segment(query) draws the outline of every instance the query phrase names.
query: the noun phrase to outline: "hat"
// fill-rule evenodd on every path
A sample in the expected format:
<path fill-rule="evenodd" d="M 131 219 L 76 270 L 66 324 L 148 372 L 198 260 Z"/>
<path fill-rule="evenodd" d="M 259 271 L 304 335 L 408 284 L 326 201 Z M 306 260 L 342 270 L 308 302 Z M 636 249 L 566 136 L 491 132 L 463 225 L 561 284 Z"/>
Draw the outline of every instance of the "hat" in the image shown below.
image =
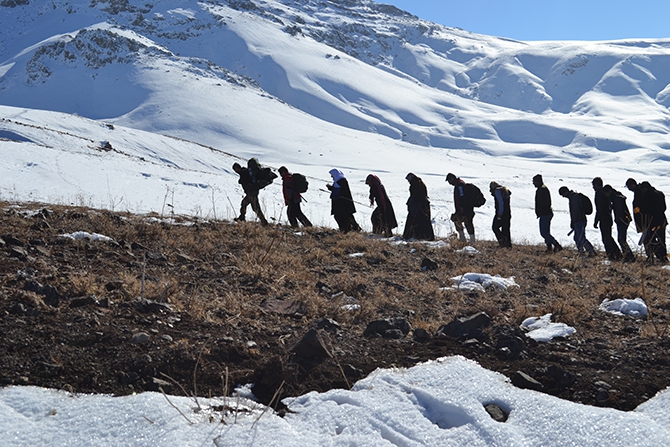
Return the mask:
<path fill-rule="evenodd" d="M 564 186 L 558 189 L 559 195 L 564 196 L 570 191 L 568 187 Z"/>
<path fill-rule="evenodd" d="M 446 177 L 446 181 L 454 180 L 458 177 L 452 173 L 448 173 Z"/>

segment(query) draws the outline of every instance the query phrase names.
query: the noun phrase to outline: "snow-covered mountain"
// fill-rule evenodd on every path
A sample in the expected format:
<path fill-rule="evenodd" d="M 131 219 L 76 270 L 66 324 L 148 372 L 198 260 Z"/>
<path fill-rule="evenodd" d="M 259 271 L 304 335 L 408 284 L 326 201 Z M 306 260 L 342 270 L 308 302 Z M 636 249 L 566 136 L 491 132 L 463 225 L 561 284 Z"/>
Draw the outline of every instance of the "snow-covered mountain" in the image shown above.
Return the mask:
<path fill-rule="evenodd" d="M 670 141 L 670 39 L 602 42 L 521 42 L 475 34 L 425 21 L 391 6 L 364 0 L 220 0 L 216 1 L 56 0 L 45 2 L 6 0 L 0 2 L 0 99 L 1 109 L 0 136 L 12 141 L 0 142 L 4 158 L 17 153 L 13 146 L 36 145 L 26 152 L 24 163 L 37 163 L 45 146 L 58 153 L 74 149 L 50 143 L 54 132 L 70 134 L 99 143 L 103 140 L 122 153 L 131 153 L 140 164 L 122 169 L 124 195 L 111 178 L 102 188 L 89 185 L 91 169 L 72 168 L 67 174 L 43 162 L 38 179 L 28 169 L 20 179 L 16 169 L 5 168 L 0 186 L 5 195 L 43 200 L 69 200 L 78 193 L 99 206 L 115 202 L 108 197 L 125 197 L 120 206 L 131 210 L 162 209 L 169 194 L 210 215 L 215 207 L 217 188 L 229 192 L 236 180 L 226 159 L 204 160 L 202 151 L 242 157 L 255 156 L 276 167 L 283 164 L 326 182 L 328 169 L 339 166 L 355 182 L 361 182 L 370 171 L 379 173 L 400 210 L 406 195 L 405 173 L 415 171 L 428 183 L 437 220 L 449 232 L 450 194 L 443 177 L 449 170 L 486 186 L 493 179 L 511 186 L 518 218 L 533 220 L 531 176 L 541 171 L 554 191 L 562 182 L 585 191 L 596 174 L 620 189 L 628 176 L 643 177 L 666 191 Z M 320 224 L 329 224 L 326 193 L 312 198 L 312 213 L 323 213 Z M 278 219 L 282 208 L 277 188 L 266 198 Z M 173 174 L 145 176 L 141 164 L 148 162 Z M 238 199 L 231 192 L 222 205 L 232 215 Z M 537 239 L 533 229 L 517 229 L 516 238 Z M 24 109 L 64 112 L 70 116 L 35 113 Z M 366 187 L 361 184 L 355 194 L 365 203 Z M 202 176 L 204 181 L 194 182 L 183 170 Z M 200 195 L 188 193 L 191 184 L 200 184 Z M 104 153 L 112 167 L 119 153 Z M 184 204 L 179 212 L 195 211 Z M 47 123 L 50 132 L 37 131 Z M 67 178 L 66 187 L 55 178 Z"/>

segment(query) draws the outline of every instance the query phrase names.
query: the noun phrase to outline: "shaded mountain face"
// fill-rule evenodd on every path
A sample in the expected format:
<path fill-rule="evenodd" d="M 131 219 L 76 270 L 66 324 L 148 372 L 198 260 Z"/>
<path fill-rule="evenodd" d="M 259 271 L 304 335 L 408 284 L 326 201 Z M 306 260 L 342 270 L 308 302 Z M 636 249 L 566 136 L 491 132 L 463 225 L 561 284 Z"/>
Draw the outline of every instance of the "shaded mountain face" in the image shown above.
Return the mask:
<path fill-rule="evenodd" d="M 575 156 L 590 150 L 616 152 L 637 148 L 668 149 L 658 136 L 670 131 L 670 40 L 595 42 L 519 42 L 475 34 L 422 20 L 391 5 L 362 0 L 322 1 L 223 0 L 219 1 L 61 1 L 43 2 L 6 0 L 0 4 L 3 26 L 0 32 L 0 104 L 75 113 L 95 119 L 121 119 L 124 124 L 170 133 L 171 125 L 162 122 L 158 112 L 173 107 L 185 112 L 184 128 L 192 117 L 213 113 L 201 107 L 222 87 L 248 89 L 251 95 L 264 95 L 325 122 L 426 146 L 490 151 L 493 143 L 511 153 L 528 153 L 530 145 L 561 147 Z M 168 85 L 180 86 L 184 82 L 200 84 L 191 103 L 171 101 Z M 613 139 L 609 125 L 624 131 Z M 254 129 L 237 129 L 244 139 Z M 229 108 L 224 99 L 220 109 Z"/>

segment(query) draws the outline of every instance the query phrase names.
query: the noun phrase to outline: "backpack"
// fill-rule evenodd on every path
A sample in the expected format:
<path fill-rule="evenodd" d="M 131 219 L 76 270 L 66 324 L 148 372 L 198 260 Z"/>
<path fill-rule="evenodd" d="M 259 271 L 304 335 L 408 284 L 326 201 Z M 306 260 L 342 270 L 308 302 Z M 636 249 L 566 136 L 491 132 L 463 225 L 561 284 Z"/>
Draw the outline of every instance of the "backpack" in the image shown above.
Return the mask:
<path fill-rule="evenodd" d="M 247 164 L 252 180 L 256 185 L 258 189 L 262 189 L 272 183 L 277 176 L 269 167 L 262 167 L 256 158 L 249 159 Z"/>
<path fill-rule="evenodd" d="M 591 201 L 590 198 L 582 193 L 578 193 L 579 197 L 581 201 L 581 208 L 583 212 L 587 215 L 589 215 L 593 213 L 593 206 Z"/>
<path fill-rule="evenodd" d="M 481 207 L 486 203 L 486 199 L 480 189 L 475 185 L 470 183 L 466 183 L 464 188 L 466 198 L 473 207 Z"/>
<path fill-rule="evenodd" d="M 308 189 L 308 182 L 307 178 L 303 175 L 298 173 L 293 173 L 292 176 L 294 180 L 294 187 L 296 192 L 301 193 L 305 193 Z"/>

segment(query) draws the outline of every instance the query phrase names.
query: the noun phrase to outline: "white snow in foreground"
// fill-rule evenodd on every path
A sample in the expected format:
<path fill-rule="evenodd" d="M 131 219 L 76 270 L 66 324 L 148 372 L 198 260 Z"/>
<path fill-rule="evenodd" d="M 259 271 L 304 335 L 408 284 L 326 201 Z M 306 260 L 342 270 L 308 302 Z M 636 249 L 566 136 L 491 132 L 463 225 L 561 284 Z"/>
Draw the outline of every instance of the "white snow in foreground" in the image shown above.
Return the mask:
<path fill-rule="evenodd" d="M 547 342 L 557 337 L 566 337 L 575 333 L 577 330 L 563 323 L 551 322 L 551 312 L 541 317 L 530 317 L 524 320 L 521 325 L 521 328 L 527 331 L 526 336 L 540 342 Z"/>
<path fill-rule="evenodd" d="M 110 242 L 114 240 L 107 236 L 101 234 L 95 233 L 90 233 L 83 231 L 80 231 L 71 233 L 58 235 L 58 236 L 76 240 L 88 240 L 95 241 Z"/>
<path fill-rule="evenodd" d="M 634 299 L 616 299 L 612 300 L 606 299 L 600 304 L 599 309 L 617 315 L 627 315 L 640 318 L 644 318 L 648 313 L 648 307 L 642 298 L 636 298 Z"/>
<path fill-rule="evenodd" d="M 181 410 L 182 416 L 161 394 L 150 392 L 131 396 L 73 395 L 67 392 L 30 387 L 10 387 L 0 390 L 0 434 L 3 444 L 17 447 L 30 446 L 156 446 L 323 446 L 547 446 L 661 446 L 670 443 L 670 393 L 665 390 L 630 413 L 567 402 L 539 392 L 514 388 L 503 375 L 483 369 L 475 362 L 459 357 L 449 357 L 403 369 L 376 370 L 349 390 L 332 390 L 283 400 L 292 411 L 282 418 L 245 398 L 199 399 L 200 412 L 192 398 L 170 397 L 170 402 Z M 492 402 L 510 414 L 505 423 L 494 421 L 483 408 Z M 232 409 L 222 420 L 221 408 L 224 404 Z"/>
<path fill-rule="evenodd" d="M 489 274 L 473 273 L 468 273 L 451 278 L 454 283 L 451 288 L 445 288 L 466 291 L 485 292 L 487 289 L 492 288 L 496 290 L 503 290 L 512 287 L 519 287 L 516 283 L 514 277 L 504 278 L 498 275 L 494 276 Z"/>

